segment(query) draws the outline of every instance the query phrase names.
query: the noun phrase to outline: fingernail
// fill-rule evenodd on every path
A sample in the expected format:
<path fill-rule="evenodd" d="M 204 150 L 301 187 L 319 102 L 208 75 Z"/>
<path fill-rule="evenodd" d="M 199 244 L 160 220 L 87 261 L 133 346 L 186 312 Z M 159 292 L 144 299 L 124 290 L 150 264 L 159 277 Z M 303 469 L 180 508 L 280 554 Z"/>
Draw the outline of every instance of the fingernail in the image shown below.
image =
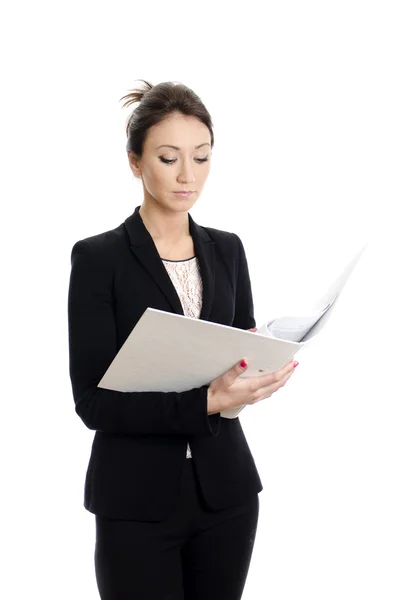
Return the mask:
<path fill-rule="evenodd" d="M 295 369 L 299 364 L 299 362 L 298 361 L 294 361 L 293 366 Z"/>
<path fill-rule="evenodd" d="M 245 368 L 247 365 L 247 363 L 244 359 L 240 362 L 240 366 L 243 368 Z"/>

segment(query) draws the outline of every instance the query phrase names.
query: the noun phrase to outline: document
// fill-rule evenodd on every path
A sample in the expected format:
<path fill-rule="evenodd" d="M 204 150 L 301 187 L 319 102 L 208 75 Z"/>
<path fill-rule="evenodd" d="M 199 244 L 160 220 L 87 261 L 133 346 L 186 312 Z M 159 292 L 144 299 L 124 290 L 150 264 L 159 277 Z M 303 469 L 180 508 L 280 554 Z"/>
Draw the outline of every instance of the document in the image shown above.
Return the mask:
<path fill-rule="evenodd" d="M 285 316 L 274 319 L 263 325 L 257 332 L 263 335 L 269 335 L 281 339 L 298 342 L 305 345 L 317 335 L 322 329 L 329 318 L 335 306 L 336 301 L 349 278 L 369 243 L 368 241 L 348 264 L 343 271 L 331 285 L 325 295 L 318 300 L 307 312 L 294 316 Z"/>
<path fill-rule="evenodd" d="M 245 378 L 277 371 L 285 365 L 304 347 L 313 342 L 327 322 L 344 287 L 369 242 L 368 241 L 328 289 L 327 293 L 303 314 L 281 317 L 270 320 L 255 332 L 238 329 L 228 326 L 151 308 L 147 308 L 115 357 L 97 387 L 120 391 L 173 391 L 180 392 L 206 385 L 227 371 L 244 356 L 249 366 L 241 377 Z M 245 405 L 221 411 L 222 418 L 236 418 Z"/>

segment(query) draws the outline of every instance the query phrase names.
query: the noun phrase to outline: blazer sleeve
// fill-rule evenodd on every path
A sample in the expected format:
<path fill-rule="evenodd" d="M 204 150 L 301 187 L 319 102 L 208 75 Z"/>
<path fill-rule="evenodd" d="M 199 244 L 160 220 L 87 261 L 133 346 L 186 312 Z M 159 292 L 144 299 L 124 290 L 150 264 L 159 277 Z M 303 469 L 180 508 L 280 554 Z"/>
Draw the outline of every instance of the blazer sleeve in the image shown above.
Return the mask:
<path fill-rule="evenodd" d="M 235 234 L 233 234 L 237 240 L 238 252 L 237 266 L 236 287 L 235 310 L 234 320 L 232 326 L 238 328 L 247 330 L 256 327 L 256 322 L 254 316 L 254 308 L 250 278 L 246 255 L 241 239 Z"/>
<path fill-rule="evenodd" d="M 137 435 L 167 434 L 217 436 L 220 428 L 220 412 L 208 416 L 207 399 L 208 385 L 182 392 L 161 392 L 157 391 L 135 392 L 123 392 L 109 390 L 97 387 L 100 380 L 117 353 L 113 289 L 113 270 L 105 253 L 86 240 L 80 240 L 73 246 L 71 254 L 71 268 L 68 297 L 69 371 L 71 380 L 76 412 L 89 429 L 110 433 Z"/>

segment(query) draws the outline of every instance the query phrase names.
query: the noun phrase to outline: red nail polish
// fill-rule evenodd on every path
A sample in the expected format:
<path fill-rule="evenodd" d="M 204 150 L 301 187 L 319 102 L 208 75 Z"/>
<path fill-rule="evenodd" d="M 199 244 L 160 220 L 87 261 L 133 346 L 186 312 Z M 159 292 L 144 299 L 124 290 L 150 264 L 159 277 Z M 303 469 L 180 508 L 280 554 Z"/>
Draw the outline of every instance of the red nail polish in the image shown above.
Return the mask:
<path fill-rule="evenodd" d="M 240 362 L 240 366 L 243 368 L 245 368 L 247 365 L 247 363 L 244 359 Z"/>
<path fill-rule="evenodd" d="M 293 367 L 296 368 L 299 364 L 298 360 L 297 362 L 296 360 L 293 364 Z"/>

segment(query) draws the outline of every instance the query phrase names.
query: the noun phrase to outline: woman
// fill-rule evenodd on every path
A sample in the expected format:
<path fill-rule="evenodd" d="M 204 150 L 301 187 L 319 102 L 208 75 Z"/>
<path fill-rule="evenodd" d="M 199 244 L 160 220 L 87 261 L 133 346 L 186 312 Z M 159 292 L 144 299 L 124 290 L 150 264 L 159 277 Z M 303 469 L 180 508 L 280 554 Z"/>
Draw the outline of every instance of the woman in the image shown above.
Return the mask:
<path fill-rule="evenodd" d="M 144 80 L 145 87 L 124 96 L 125 104 L 140 103 L 127 121 L 127 148 L 129 165 L 134 175 L 142 181 L 143 201 L 120 227 L 76 242 L 72 250 L 72 266 L 69 291 L 69 331 L 70 373 L 77 414 L 95 434 L 85 482 L 84 507 L 96 515 L 95 571 L 101 600 L 236 600 L 241 598 L 252 554 L 258 518 L 259 494 L 263 487 L 238 418 L 221 418 L 221 410 L 266 399 L 287 382 L 297 363 L 291 362 L 278 372 L 251 378 L 238 378 L 248 367 L 244 360 L 207 385 L 183 392 L 117 392 L 96 387 L 98 382 L 147 307 L 255 331 L 251 286 L 244 248 L 238 235 L 196 224 L 189 213 L 199 197 L 209 173 L 214 139 L 210 115 L 197 95 L 184 85 L 167 82 L 153 86 Z"/>

